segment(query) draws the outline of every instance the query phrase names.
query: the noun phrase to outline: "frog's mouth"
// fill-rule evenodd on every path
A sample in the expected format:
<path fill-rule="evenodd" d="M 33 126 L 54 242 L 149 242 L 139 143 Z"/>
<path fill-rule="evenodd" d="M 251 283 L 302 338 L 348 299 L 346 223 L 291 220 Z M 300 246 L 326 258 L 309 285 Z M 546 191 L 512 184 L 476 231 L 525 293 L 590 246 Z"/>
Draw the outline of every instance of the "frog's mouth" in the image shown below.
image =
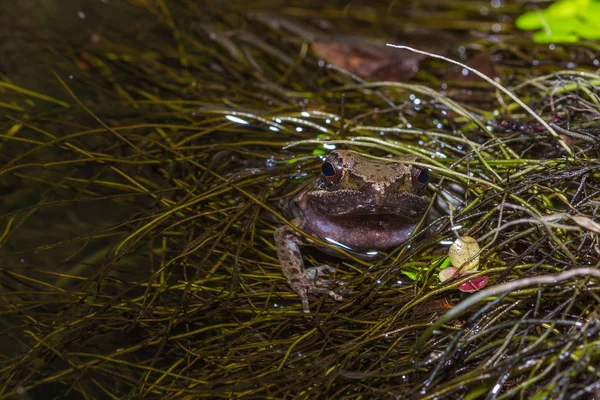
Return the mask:
<path fill-rule="evenodd" d="M 379 196 L 376 194 L 370 194 L 352 190 L 340 190 L 332 192 L 324 191 L 317 193 L 313 193 L 308 201 L 311 209 L 325 217 L 343 217 L 347 218 L 352 217 L 359 217 L 367 219 L 372 216 L 376 219 L 382 219 L 388 217 L 398 218 L 411 221 L 421 218 L 424 212 L 427 208 L 429 202 L 427 197 L 405 192 L 401 192 Z"/>

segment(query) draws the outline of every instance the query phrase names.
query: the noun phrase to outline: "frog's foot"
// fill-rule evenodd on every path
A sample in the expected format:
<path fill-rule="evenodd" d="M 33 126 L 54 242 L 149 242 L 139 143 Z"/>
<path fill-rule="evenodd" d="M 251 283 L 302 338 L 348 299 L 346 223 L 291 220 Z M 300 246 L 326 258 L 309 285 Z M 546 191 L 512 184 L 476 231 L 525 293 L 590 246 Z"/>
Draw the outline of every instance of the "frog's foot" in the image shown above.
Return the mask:
<path fill-rule="evenodd" d="M 326 275 L 323 271 L 327 271 L 329 273 L 334 274 L 338 271 L 336 269 L 326 264 L 315 267 L 306 268 L 306 272 L 308 275 L 310 279 L 314 280 Z"/>
<path fill-rule="evenodd" d="M 308 297 L 308 293 L 317 294 L 324 294 L 328 295 L 338 301 L 342 301 L 343 297 L 331 290 L 324 288 L 320 288 L 315 286 L 312 280 L 307 281 L 301 289 L 297 291 L 298 294 L 301 299 L 302 306 L 304 313 L 310 313 L 309 301 Z"/>
<path fill-rule="evenodd" d="M 299 296 L 301 300 L 303 312 L 310 313 L 308 294 L 325 294 L 339 301 L 343 299 L 342 296 L 328 289 L 320 288 L 315 285 L 315 282 L 320 280 L 315 278 L 322 270 L 334 271 L 336 270 L 328 266 L 314 268 L 312 277 L 304 267 L 299 247 L 301 239 L 294 230 L 287 226 L 279 227 L 275 232 L 275 239 L 278 258 L 283 272 L 289 285 Z"/>
<path fill-rule="evenodd" d="M 306 268 L 306 273 L 310 279 L 314 281 L 316 286 L 328 286 L 332 284 L 340 285 L 341 286 L 346 285 L 346 282 L 334 279 L 320 279 L 328 274 L 334 274 L 338 271 L 336 269 L 326 264 L 320 266 L 314 267 Z"/>

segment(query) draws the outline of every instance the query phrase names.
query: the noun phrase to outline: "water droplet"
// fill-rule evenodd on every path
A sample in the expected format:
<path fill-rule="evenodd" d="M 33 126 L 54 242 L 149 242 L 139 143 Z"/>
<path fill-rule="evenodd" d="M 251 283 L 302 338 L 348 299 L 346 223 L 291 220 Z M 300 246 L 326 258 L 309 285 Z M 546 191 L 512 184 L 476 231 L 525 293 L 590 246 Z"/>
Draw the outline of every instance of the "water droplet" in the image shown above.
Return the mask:
<path fill-rule="evenodd" d="M 226 115 L 225 118 L 232 122 L 242 124 L 248 124 L 250 123 L 242 119 L 235 116 L 230 115 Z"/>

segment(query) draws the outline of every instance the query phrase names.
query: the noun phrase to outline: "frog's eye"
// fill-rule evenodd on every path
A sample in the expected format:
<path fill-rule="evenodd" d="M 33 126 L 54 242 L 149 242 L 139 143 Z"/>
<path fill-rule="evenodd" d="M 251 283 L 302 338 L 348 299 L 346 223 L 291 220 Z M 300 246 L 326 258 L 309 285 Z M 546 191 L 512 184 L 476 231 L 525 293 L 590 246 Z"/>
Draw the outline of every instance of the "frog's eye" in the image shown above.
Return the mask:
<path fill-rule="evenodd" d="M 424 185 L 428 183 L 430 176 L 429 170 L 426 168 L 421 170 L 420 171 L 417 177 L 417 181 L 422 184 Z"/>
<path fill-rule="evenodd" d="M 324 176 L 328 178 L 331 177 L 335 176 L 336 172 L 335 168 L 333 166 L 330 162 L 326 161 L 322 164 L 322 172 Z"/>
<path fill-rule="evenodd" d="M 343 173 L 341 167 L 336 168 L 330 161 L 324 161 L 321 168 L 322 174 L 321 178 L 321 182 L 328 188 L 332 188 L 340 182 Z"/>

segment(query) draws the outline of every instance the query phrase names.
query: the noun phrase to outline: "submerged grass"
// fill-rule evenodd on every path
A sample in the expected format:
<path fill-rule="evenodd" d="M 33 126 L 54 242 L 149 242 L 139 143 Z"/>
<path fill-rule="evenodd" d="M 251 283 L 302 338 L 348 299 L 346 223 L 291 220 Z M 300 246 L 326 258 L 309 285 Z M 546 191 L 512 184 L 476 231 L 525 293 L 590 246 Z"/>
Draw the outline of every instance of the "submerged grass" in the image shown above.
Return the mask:
<path fill-rule="evenodd" d="M 342 40 L 331 32 L 382 36 L 400 43 L 404 34 L 388 30 L 412 15 L 426 29 L 425 9 L 454 29 L 487 29 L 513 6 L 480 13 L 474 3 L 433 2 L 396 14 L 394 1 L 359 8 L 344 2 L 327 5 L 290 2 L 276 14 L 260 2 L 242 8 L 236 3 L 161 1 L 155 3 L 132 1 L 87 7 L 87 20 L 63 30 L 43 23 L 54 10 L 46 9 L 41 22 L 15 5 L 2 18 L 11 29 L 11 41 L 3 49 L 7 61 L 0 85 L 3 113 L 0 158 L 1 217 L 0 222 L 0 398 L 431 398 L 589 398 L 599 393 L 597 363 L 600 356 L 598 263 L 600 259 L 598 213 L 600 191 L 598 75 L 591 43 L 547 49 L 506 33 L 491 39 L 437 31 L 467 56 L 479 50 L 491 55 L 504 85 L 551 126 L 550 130 L 495 88 L 468 81 L 453 82 L 447 64 L 425 59 L 412 83 L 365 80 L 321 60 L 310 48 L 314 40 Z M 320 156 L 336 145 L 379 156 L 415 153 L 432 172 L 430 215 L 406 244 L 374 264 L 352 258 L 331 258 L 307 247 L 306 264 L 336 266 L 345 301 L 311 297 L 312 318 L 307 318 L 280 271 L 272 239 L 274 230 L 288 220 L 278 201 L 297 193 L 320 168 Z M 490 276 L 489 289 L 476 295 L 456 290 L 467 278 L 440 283 L 437 277 L 450 241 L 460 234 L 477 238 L 482 248 L 480 274 Z M 72 35 L 74 28 L 87 33 L 83 40 Z M 564 69 L 569 62 L 580 65 L 577 71 Z"/>

